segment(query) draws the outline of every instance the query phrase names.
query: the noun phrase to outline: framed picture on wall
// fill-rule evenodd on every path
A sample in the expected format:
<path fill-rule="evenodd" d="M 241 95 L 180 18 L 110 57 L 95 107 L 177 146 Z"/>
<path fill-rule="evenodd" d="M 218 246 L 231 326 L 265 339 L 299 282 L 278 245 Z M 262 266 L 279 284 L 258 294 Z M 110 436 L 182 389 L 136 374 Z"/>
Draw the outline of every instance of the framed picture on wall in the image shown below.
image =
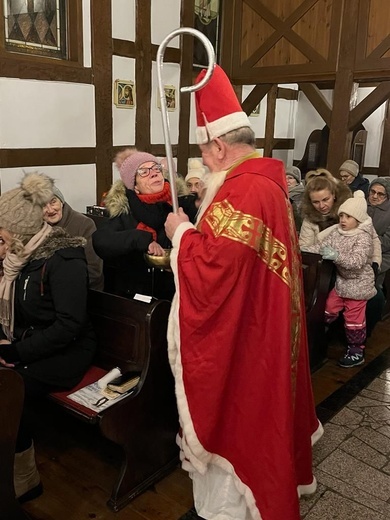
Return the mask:
<path fill-rule="evenodd" d="M 260 112 L 260 104 L 259 102 L 250 114 L 250 116 L 259 116 Z"/>
<path fill-rule="evenodd" d="M 129 80 L 121 80 L 117 79 L 114 83 L 114 103 L 116 107 L 121 108 L 134 108 L 135 104 L 135 86 L 133 81 Z"/>
<path fill-rule="evenodd" d="M 176 87 L 173 85 L 164 85 L 164 89 L 167 108 L 168 111 L 175 111 L 177 106 L 176 93 Z M 158 89 L 157 94 L 157 107 L 160 111 L 161 109 L 160 94 Z"/>
<path fill-rule="evenodd" d="M 214 48 L 217 58 L 219 54 L 219 34 L 220 8 L 221 0 L 194 0 L 194 28 L 198 30 L 208 37 Z M 195 67 L 204 67 L 208 65 L 208 60 L 207 53 L 203 45 L 199 39 L 195 37 L 194 42 L 193 61 Z"/>

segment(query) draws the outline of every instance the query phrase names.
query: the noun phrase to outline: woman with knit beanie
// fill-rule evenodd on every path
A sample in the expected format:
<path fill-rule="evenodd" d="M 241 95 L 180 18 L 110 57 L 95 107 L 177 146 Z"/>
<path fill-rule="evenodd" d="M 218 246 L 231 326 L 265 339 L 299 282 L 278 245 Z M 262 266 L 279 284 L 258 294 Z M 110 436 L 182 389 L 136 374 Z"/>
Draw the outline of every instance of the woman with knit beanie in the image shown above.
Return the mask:
<path fill-rule="evenodd" d="M 170 185 L 163 175 L 163 167 L 157 158 L 149 153 L 139 151 L 134 148 L 127 148 L 116 155 L 115 162 L 120 174 L 121 179 L 115 182 L 104 200 L 110 217 L 107 223 L 96 231 L 92 238 L 95 251 L 105 262 L 105 290 L 131 298 L 137 293 L 163 298 L 171 299 L 174 292 L 173 277 L 171 273 L 151 268 L 144 261 L 144 253 L 155 255 L 163 255 L 165 248 L 170 248 L 171 244 L 165 233 L 164 224 L 168 213 L 172 211 L 172 205 Z M 193 221 L 197 210 L 194 197 L 178 192 L 180 205 Z"/>
<path fill-rule="evenodd" d="M 338 209 L 348 199 L 352 197 L 352 193 L 349 187 L 334 177 L 328 170 L 321 168 L 307 173 L 305 178 L 306 185 L 301 208 L 302 216 L 304 217 L 299 236 L 299 244 L 302 249 L 306 248 L 323 241 L 332 229 L 332 225 L 339 223 Z M 367 328 L 367 336 L 370 335 L 375 325 L 380 319 L 385 301 L 382 290 L 378 290 L 377 294 L 367 302 L 367 310 L 366 314 Z M 374 251 L 372 261 L 372 266 L 375 273 L 377 272 L 382 262 L 382 254 L 380 241 L 376 233 L 373 237 Z"/>
<path fill-rule="evenodd" d="M 380 273 L 377 278 L 377 286 L 382 287 L 386 273 L 390 268 L 390 177 L 386 176 L 376 178 L 372 181 L 369 187 L 368 202 L 368 213 L 372 218 L 374 227 L 380 239 L 382 251 L 382 264 L 380 269 Z M 385 296 L 389 299 L 389 294 Z"/>
<path fill-rule="evenodd" d="M 20 502 L 34 498 L 43 492 L 36 466 L 33 443 L 25 411 L 28 406 L 53 390 L 71 388 L 79 382 L 90 365 L 94 356 L 96 345 L 93 329 L 87 318 L 88 275 L 84 250 L 85 238 L 71 237 L 61 228 L 53 228 L 43 220 L 43 206 L 53 197 L 53 181 L 47 176 L 34 173 L 25 176 L 19 187 L 0 195 L 0 233 L 7 249 L 3 265 L 4 272 L 0 282 L 0 321 L 2 330 L 0 342 L 0 365 L 12 368 L 20 373 L 24 381 L 25 391 L 24 412 L 21 419 L 16 446 L 14 481 L 16 495 Z"/>

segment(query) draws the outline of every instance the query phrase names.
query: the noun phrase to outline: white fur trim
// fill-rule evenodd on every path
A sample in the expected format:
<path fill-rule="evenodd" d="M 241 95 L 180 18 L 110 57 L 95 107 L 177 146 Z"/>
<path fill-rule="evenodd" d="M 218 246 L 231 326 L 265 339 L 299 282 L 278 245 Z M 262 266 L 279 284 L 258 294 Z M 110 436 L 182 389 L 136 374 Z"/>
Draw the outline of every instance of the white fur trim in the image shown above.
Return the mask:
<path fill-rule="evenodd" d="M 316 431 L 312 434 L 311 438 L 311 442 L 312 446 L 321 438 L 324 432 L 323 426 L 322 425 L 320 421 L 318 421 L 318 427 Z"/>
<path fill-rule="evenodd" d="M 309 495 L 315 493 L 315 492 L 317 488 L 317 482 L 315 477 L 313 477 L 313 480 L 311 484 L 305 485 L 299 485 L 298 488 L 298 496 L 300 497 L 303 495 Z"/>
<path fill-rule="evenodd" d="M 172 244 L 173 248 L 177 248 L 180 246 L 180 242 L 183 235 L 187 230 L 192 229 L 196 229 L 194 225 L 192 223 L 188 222 L 182 222 L 177 228 L 172 239 Z M 176 254 L 177 256 L 177 251 Z"/>
<path fill-rule="evenodd" d="M 209 141 L 209 137 L 207 132 L 206 127 L 202 126 L 203 127 L 197 127 L 196 130 L 196 140 L 197 144 L 207 144 Z"/>
<path fill-rule="evenodd" d="M 243 127 L 252 127 L 248 118 L 245 112 L 241 111 L 237 112 L 231 113 L 216 120 L 211 122 L 207 122 L 205 127 L 198 127 L 196 131 L 197 141 L 198 144 L 204 144 L 233 130 Z"/>

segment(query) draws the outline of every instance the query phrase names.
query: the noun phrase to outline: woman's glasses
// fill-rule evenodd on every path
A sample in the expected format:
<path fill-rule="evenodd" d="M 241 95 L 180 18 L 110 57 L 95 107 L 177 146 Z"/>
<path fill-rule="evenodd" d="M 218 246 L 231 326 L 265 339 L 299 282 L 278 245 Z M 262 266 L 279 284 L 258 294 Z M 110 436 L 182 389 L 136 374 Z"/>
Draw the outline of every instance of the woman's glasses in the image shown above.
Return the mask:
<path fill-rule="evenodd" d="M 145 177 L 149 176 L 152 171 L 156 173 L 161 173 L 162 171 L 162 165 L 160 164 L 155 164 L 151 167 L 144 167 L 137 169 L 136 173 L 141 177 Z"/>
<path fill-rule="evenodd" d="M 375 196 L 376 196 L 380 199 L 382 199 L 386 198 L 387 194 L 382 192 L 379 192 L 373 189 L 370 189 L 369 191 L 370 195 Z"/>

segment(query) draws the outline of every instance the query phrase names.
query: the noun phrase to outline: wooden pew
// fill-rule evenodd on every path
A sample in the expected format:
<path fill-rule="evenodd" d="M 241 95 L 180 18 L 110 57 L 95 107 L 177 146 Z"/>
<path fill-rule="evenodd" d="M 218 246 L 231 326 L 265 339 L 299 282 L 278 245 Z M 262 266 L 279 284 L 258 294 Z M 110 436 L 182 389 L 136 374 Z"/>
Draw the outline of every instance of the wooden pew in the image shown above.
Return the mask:
<path fill-rule="evenodd" d="M 175 438 L 179 428 L 173 377 L 168 363 L 166 335 L 170 303 L 161 299 L 148 304 L 97 291 L 90 290 L 89 303 L 90 314 L 98 339 L 98 355 L 94 366 L 88 371 L 81 384 L 69 391 L 50 394 L 50 399 L 79 419 L 98 427 L 102 435 L 123 449 L 122 466 L 113 486 L 108 505 L 112 510 L 117 511 L 123 507 L 135 497 L 171 471 L 178 464 L 178 449 Z M 74 402 L 66 397 L 70 393 L 100 378 L 104 372 L 118 366 L 123 371 L 141 369 L 141 378 L 135 392 L 107 409 L 97 413 Z"/>
<path fill-rule="evenodd" d="M 29 520 L 28 516 L 21 507 L 15 497 L 14 484 L 14 459 L 16 439 L 23 406 L 24 394 L 24 386 L 22 377 L 12 369 L 0 368 L 0 520 Z"/>
<path fill-rule="evenodd" d="M 310 367 L 313 372 L 320 367 L 327 359 L 327 343 L 325 331 L 325 324 L 324 317 L 326 300 L 329 292 L 334 268 L 334 264 L 330 261 L 322 259 L 321 255 L 306 252 L 302 252 L 302 264 L 307 327 L 310 362 Z"/>

